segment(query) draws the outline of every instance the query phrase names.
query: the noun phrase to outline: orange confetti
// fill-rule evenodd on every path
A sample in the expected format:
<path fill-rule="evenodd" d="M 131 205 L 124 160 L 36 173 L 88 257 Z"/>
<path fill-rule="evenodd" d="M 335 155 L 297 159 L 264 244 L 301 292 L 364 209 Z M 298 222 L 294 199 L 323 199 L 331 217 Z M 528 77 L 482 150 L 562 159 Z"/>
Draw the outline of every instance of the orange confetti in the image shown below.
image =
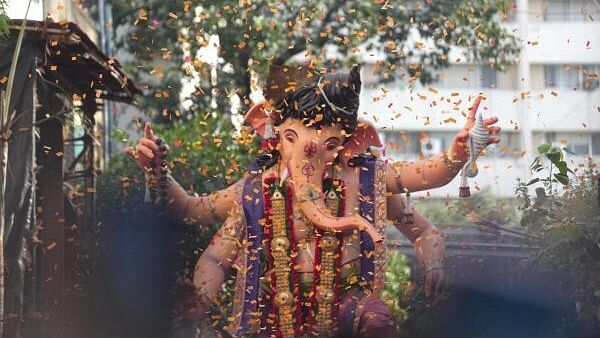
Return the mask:
<path fill-rule="evenodd" d="M 445 123 L 456 123 L 456 119 L 455 119 L 451 117 L 443 121 Z"/>

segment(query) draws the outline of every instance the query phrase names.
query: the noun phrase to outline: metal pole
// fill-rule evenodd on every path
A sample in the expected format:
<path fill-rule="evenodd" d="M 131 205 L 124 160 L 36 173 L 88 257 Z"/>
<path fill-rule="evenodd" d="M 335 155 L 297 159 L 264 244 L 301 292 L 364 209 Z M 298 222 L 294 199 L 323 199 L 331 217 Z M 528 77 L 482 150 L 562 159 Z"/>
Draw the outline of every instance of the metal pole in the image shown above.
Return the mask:
<path fill-rule="evenodd" d="M 110 157 L 110 132 L 111 127 L 110 114 L 110 108 L 106 101 L 103 104 L 103 126 L 104 130 L 103 137 L 103 169 L 107 170 Z M 107 35 L 106 8 L 106 0 L 98 0 L 99 23 L 100 43 L 100 48 L 104 54 L 110 57 L 107 53 L 107 45 L 108 39 Z"/>
<path fill-rule="evenodd" d="M 521 93 L 530 91 L 530 66 L 528 48 L 527 42 L 528 38 L 528 22 L 529 0 L 517 0 L 517 20 L 519 28 L 519 34 L 523 47 L 520 56 L 520 61 L 518 67 L 518 88 Z M 529 164 L 533 158 L 532 132 L 529 114 L 530 110 L 528 106 L 528 101 L 523 100 L 519 104 L 518 112 L 519 114 L 519 127 L 521 150 L 526 152 L 524 158 L 525 168 L 528 168 Z"/>
<path fill-rule="evenodd" d="M 105 7 L 105 25 L 104 29 L 105 35 L 105 48 L 104 52 L 107 57 L 112 58 L 113 56 L 112 43 L 113 29 L 113 25 L 112 4 L 106 2 Z M 110 101 L 105 99 L 104 102 L 107 119 L 106 123 L 107 129 L 106 145 L 107 147 L 105 153 L 106 153 L 105 168 L 107 168 L 112 154 L 112 144 L 111 140 L 113 123 L 113 107 L 114 103 Z"/>

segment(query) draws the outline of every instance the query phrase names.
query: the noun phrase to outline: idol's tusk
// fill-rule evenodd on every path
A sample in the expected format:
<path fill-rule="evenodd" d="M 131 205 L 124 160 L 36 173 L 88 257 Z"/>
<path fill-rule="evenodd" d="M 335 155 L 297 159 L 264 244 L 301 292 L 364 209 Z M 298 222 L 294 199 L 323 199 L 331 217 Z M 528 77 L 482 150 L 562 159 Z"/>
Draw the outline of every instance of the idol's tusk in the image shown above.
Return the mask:
<path fill-rule="evenodd" d="M 281 188 L 287 179 L 288 179 L 289 175 L 289 171 L 287 167 L 288 166 L 283 166 L 280 173 L 279 174 L 280 179 L 279 184 Z"/>

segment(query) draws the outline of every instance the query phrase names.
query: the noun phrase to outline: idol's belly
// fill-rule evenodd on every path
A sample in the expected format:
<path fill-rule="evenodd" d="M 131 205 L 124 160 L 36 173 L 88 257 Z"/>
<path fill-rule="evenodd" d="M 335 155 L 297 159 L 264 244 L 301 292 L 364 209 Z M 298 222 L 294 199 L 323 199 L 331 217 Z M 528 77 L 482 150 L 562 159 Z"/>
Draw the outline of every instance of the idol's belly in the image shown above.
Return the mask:
<path fill-rule="evenodd" d="M 360 245 L 347 245 L 342 252 L 342 258 L 340 263 L 341 279 L 343 281 L 349 281 L 353 274 L 357 279 L 360 272 Z M 314 246 L 309 250 L 302 249 L 298 246 L 298 254 L 296 258 L 295 270 L 298 274 L 298 281 L 303 285 L 311 284 L 310 283 L 313 279 L 313 275 L 315 270 L 314 251 Z M 267 270 L 265 275 L 271 275 L 272 270 Z"/>

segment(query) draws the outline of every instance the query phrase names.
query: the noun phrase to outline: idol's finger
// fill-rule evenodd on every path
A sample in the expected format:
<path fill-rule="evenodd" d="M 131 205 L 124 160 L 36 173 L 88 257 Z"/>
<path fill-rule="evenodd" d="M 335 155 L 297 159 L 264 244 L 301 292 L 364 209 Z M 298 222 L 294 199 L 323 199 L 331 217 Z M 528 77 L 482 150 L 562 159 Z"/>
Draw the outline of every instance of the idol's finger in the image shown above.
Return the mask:
<path fill-rule="evenodd" d="M 154 154 L 153 153 L 150 149 L 143 145 L 138 145 L 136 148 L 136 153 L 140 153 L 151 159 L 154 158 Z"/>
<path fill-rule="evenodd" d="M 153 141 L 147 138 L 142 138 L 140 141 L 143 145 L 151 149 L 152 151 L 157 152 L 159 151 L 159 148 L 157 144 Z"/>
<path fill-rule="evenodd" d="M 494 143 L 496 144 L 500 142 L 500 138 L 492 137 L 491 137 L 488 142 L 488 144 L 494 144 Z"/>
<path fill-rule="evenodd" d="M 490 117 L 483 120 L 484 125 L 487 126 L 495 123 L 498 122 L 498 118 L 495 116 L 491 117 Z"/>
<path fill-rule="evenodd" d="M 468 120 L 474 121 L 475 120 L 476 114 L 482 98 L 481 96 L 477 96 L 473 104 L 469 110 Z"/>
<path fill-rule="evenodd" d="M 135 155 L 135 151 L 133 147 L 129 146 L 124 149 L 124 154 L 128 157 L 134 157 Z"/>
<path fill-rule="evenodd" d="M 487 129 L 488 130 L 490 134 L 495 135 L 500 133 L 501 129 L 502 128 L 494 126 L 491 126 L 487 127 Z"/>
<path fill-rule="evenodd" d="M 146 122 L 144 126 L 144 137 L 151 139 L 153 135 L 152 127 L 150 122 Z"/>

